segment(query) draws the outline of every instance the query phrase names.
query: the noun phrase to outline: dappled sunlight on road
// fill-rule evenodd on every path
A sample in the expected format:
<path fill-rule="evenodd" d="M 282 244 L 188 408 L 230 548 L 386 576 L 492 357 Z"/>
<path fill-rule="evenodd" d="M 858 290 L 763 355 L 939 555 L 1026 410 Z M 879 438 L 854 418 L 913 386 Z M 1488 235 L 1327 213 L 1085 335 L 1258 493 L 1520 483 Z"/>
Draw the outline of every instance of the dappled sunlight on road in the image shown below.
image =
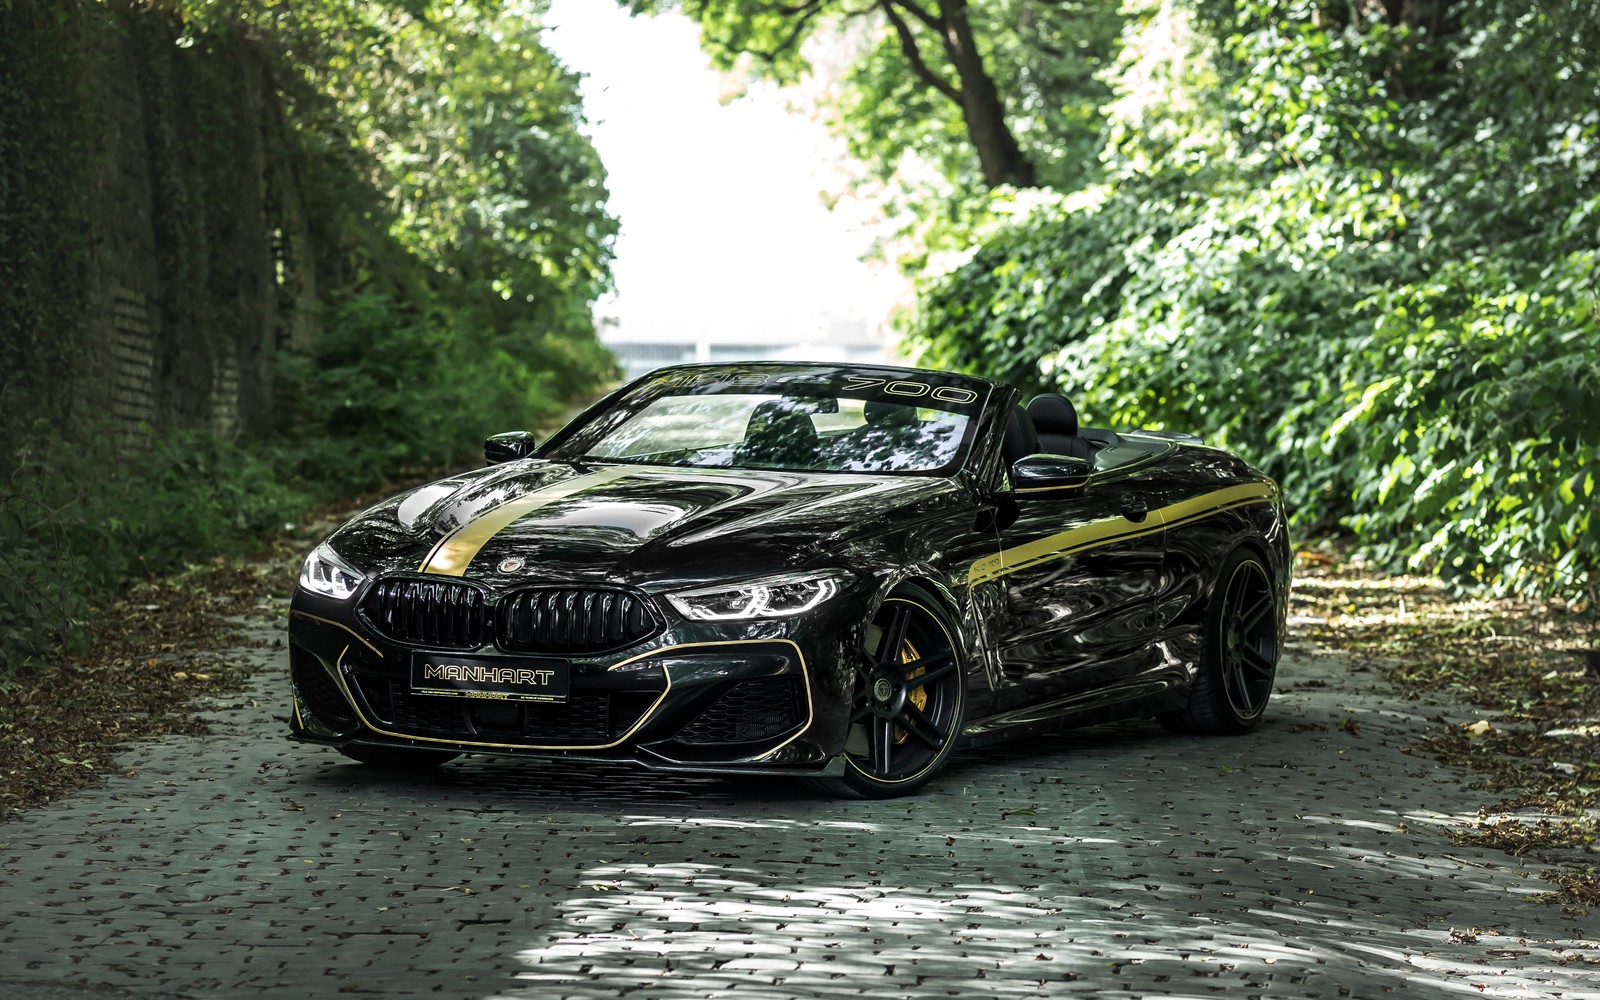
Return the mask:
<path fill-rule="evenodd" d="M 683 863 L 599 865 L 585 869 L 549 925 L 516 957 L 528 967 L 509 996 L 588 995 L 583 985 L 671 998 L 733 990 L 773 996 L 856 980 L 917 996 L 960 993 L 981 978 L 985 995 L 1025 994 L 1049 983 L 1054 991 L 1121 989 L 1181 996 L 1244 988 L 1282 996 L 1468 995 L 1513 996 L 1582 985 L 1582 965 L 1566 966 L 1575 950 L 1600 959 L 1600 944 L 1573 940 L 1533 946 L 1489 930 L 1453 937 L 1438 908 L 1449 893 L 1469 903 L 1453 906 L 1463 929 L 1477 927 L 1471 896 L 1484 892 L 1496 904 L 1509 882 L 1504 868 L 1443 857 L 1322 855 L 1336 863 L 1279 854 L 1272 848 L 1225 857 L 1218 851 L 1160 850 L 1160 844 L 1063 837 L 1031 837 L 1010 846 L 1036 848 L 1011 862 L 1050 869 L 1031 879 L 1001 879 L 937 835 L 883 836 L 869 844 L 842 842 L 819 823 L 793 847 L 748 846 L 744 857 Z M 1496 969 L 1495 954 L 1521 963 Z"/>
<path fill-rule="evenodd" d="M 1584 995 L 1600 949 L 1593 921 L 1525 901 L 1551 888 L 1507 857 L 1455 846 L 1447 834 L 1473 821 L 1455 774 L 1399 752 L 1399 735 L 1422 722 L 1423 706 L 1393 706 L 1367 692 L 1311 687 L 1285 694 L 1273 726 L 1241 740 L 1211 741 L 1169 737 L 1149 724 L 1131 723 L 965 756 L 935 793 L 911 802 L 785 804 L 746 803 L 738 820 L 722 815 L 727 804 L 619 817 L 618 826 L 640 837 L 632 857 L 585 866 L 555 906 L 543 910 L 515 957 L 525 967 L 505 997 L 622 993 L 676 998 L 724 992 L 775 997 L 825 991 L 924 996 L 968 995 L 980 978 L 984 995 L 1125 991 L 1166 996 L 1202 996 L 1224 991 L 1276 997 Z M 1352 712 L 1366 728 L 1347 732 L 1330 723 Z"/>
<path fill-rule="evenodd" d="M 126 777 L 8 825 L 0 853 L 0 947 L 23 958 L 21 974 L 198 997 L 251 996 L 292 1000 L 355 991 L 454 998 L 762 997 L 1098 995 L 1312 997 L 1590 996 L 1600 953 L 1595 918 L 1528 901 L 1551 887 L 1512 856 L 1455 844 L 1450 837 L 1477 816 L 1459 773 L 1400 751 L 1436 709 L 1425 702 L 1398 704 L 1333 657 L 1300 657 L 1287 664 L 1269 723 L 1241 739 L 1173 737 L 1151 722 L 1128 722 L 964 755 L 921 797 L 883 802 L 822 800 L 790 782 L 661 775 L 623 767 L 466 757 L 425 776 L 381 775 L 323 750 L 285 745 L 270 709 L 280 691 L 270 682 L 211 716 L 222 737 L 140 743 L 125 757 Z"/>

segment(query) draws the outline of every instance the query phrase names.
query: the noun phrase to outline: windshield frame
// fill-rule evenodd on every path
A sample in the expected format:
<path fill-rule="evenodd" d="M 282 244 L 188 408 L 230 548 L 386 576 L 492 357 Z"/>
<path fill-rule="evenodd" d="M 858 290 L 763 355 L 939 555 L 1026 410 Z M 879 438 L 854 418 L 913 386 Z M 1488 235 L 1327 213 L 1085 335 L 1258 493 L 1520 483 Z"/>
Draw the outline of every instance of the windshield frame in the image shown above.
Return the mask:
<path fill-rule="evenodd" d="M 983 417 L 991 401 L 996 384 L 980 378 L 954 373 L 891 366 L 770 362 L 682 365 L 656 369 L 613 391 L 575 418 L 542 445 L 535 455 L 550 461 L 603 465 L 623 464 L 665 468 L 717 470 L 726 469 L 837 476 L 908 476 L 946 478 L 954 476 L 968 465 Z M 712 395 L 772 391 L 784 398 L 881 400 L 956 413 L 967 418 L 958 443 L 946 463 L 925 469 L 877 470 L 780 467 L 746 463 L 731 465 L 702 465 L 665 463 L 626 457 L 602 457 L 572 452 L 570 444 L 587 429 L 621 408 L 636 415 L 654 400 L 668 396 Z"/>

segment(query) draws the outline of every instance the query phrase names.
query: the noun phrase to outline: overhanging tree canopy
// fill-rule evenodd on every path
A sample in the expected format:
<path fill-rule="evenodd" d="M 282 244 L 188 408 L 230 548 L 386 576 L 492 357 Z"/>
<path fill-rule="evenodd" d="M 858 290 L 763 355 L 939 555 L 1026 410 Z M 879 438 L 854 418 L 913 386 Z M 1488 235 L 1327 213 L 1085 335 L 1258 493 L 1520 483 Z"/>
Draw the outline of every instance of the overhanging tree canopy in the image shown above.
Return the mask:
<path fill-rule="evenodd" d="M 791 79 L 805 65 L 799 48 L 820 27 L 865 18 L 880 18 L 892 29 L 903 69 L 926 92 L 959 109 L 966 137 L 977 157 L 983 182 L 990 187 L 1005 185 L 1030 187 L 1038 183 L 1034 163 L 1021 147 L 1009 121 L 1007 108 L 975 28 L 968 0 L 875 0 L 853 4 L 842 0 L 626 0 L 633 13 L 653 13 L 677 8 L 700 22 L 704 46 L 721 68 L 730 69 L 744 56 L 757 60 L 759 71 L 782 80 Z"/>

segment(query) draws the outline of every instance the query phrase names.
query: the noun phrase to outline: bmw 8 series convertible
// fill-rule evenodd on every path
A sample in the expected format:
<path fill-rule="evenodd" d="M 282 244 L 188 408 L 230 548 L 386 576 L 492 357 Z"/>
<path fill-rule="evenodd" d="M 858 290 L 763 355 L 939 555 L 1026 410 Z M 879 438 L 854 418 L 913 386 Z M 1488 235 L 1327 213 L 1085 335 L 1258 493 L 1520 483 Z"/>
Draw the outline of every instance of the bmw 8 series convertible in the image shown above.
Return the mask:
<path fill-rule="evenodd" d="M 1290 555 L 1279 487 L 1241 459 L 1188 434 L 1081 427 L 1071 400 L 960 374 L 882 366 L 755 362 L 661 368 L 611 392 L 541 444 L 525 431 L 497 434 L 485 443 L 487 467 L 420 487 L 370 507 L 333 533 L 306 558 L 290 613 L 291 736 L 383 769 L 429 768 L 465 753 L 556 757 L 573 763 L 616 760 L 668 771 L 797 777 L 831 794 L 878 798 L 911 793 L 933 780 L 957 749 L 1130 716 L 1151 716 L 1181 733 L 1242 734 L 1261 720 L 1272 690 L 1289 597 Z"/>

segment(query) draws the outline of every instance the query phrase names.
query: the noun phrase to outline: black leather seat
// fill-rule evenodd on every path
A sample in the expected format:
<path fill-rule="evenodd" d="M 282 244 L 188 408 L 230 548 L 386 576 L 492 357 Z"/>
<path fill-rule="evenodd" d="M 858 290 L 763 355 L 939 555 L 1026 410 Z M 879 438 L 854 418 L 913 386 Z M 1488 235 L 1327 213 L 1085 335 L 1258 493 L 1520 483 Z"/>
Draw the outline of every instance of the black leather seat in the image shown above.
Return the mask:
<path fill-rule="evenodd" d="M 885 428 L 896 427 L 913 427 L 918 423 L 916 406 L 909 404 L 904 404 L 886 400 L 872 400 L 865 403 L 863 415 L 866 425 Z"/>
<path fill-rule="evenodd" d="M 787 400 L 766 400 L 757 405 L 749 418 L 745 439 L 736 449 L 735 460 L 739 464 L 788 468 L 811 468 L 817 460 L 819 437 L 808 413 L 791 405 Z"/>
<path fill-rule="evenodd" d="M 1028 403 L 1027 412 L 1037 432 L 1039 448 L 1042 452 L 1093 461 L 1094 447 L 1090 441 L 1080 436 L 1076 409 L 1067 397 L 1053 393 L 1045 393 L 1037 396 Z"/>

